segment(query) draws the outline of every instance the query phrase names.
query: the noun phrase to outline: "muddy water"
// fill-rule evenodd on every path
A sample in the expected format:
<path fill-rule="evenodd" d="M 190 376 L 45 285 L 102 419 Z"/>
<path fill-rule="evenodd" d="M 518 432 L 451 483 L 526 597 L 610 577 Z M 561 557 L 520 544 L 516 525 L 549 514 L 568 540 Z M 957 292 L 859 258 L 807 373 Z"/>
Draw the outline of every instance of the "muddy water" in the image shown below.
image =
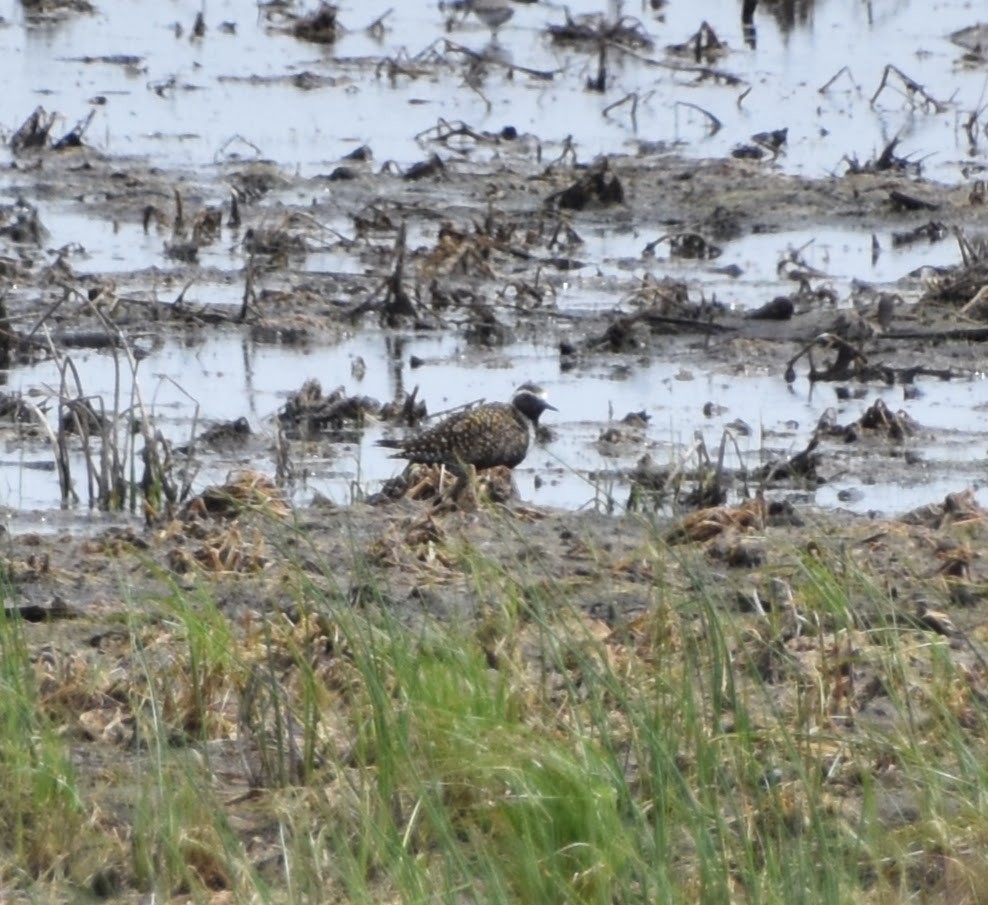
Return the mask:
<path fill-rule="evenodd" d="M 907 283 L 909 274 L 922 269 L 947 267 L 957 263 L 958 251 L 953 240 L 894 246 L 888 230 L 875 231 L 823 225 L 763 234 L 753 233 L 722 244 L 717 258 L 700 266 L 694 261 L 667 257 L 658 247 L 654 265 L 645 266 L 641 259 L 646 236 L 585 233 L 581 255 L 595 262 L 595 272 L 617 277 L 640 276 L 647 272 L 659 273 L 682 279 L 699 288 L 710 298 L 739 310 L 751 310 L 785 289 L 785 284 L 780 279 L 779 264 L 796 256 L 809 267 L 827 275 L 829 284 L 842 299 L 847 296 L 855 280 L 876 284 L 893 284 L 901 280 Z M 577 291 L 571 295 L 577 305 L 600 307 L 600 298 L 579 300 L 581 294 Z M 879 241 L 882 251 L 873 260 L 872 237 Z M 741 277 L 727 273 L 731 269 L 741 270 Z M 577 289 L 580 281 L 578 275 L 570 284 Z"/>
<path fill-rule="evenodd" d="M 626 502 L 629 483 L 619 475 L 647 452 L 657 465 L 677 468 L 700 436 L 713 456 L 729 431 L 728 466 L 754 466 L 798 452 L 808 441 L 822 412 L 833 406 L 840 424 L 852 422 L 879 396 L 894 411 L 904 407 L 925 429 L 910 446 L 921 452 L 903 481 L 889 483 L 886 461 L 903 450 L 879 448 L 841 473 L 840 444 L 828 472 L 831 480 L 815 492 L 816 502 L 861 510 L 905 508 L 980 479 L 988 452 L 988 388 L 983 380 L 928 384 L 922 397 L 904 402 L 902 387 L 877 390 L 863 399 L 838 402 L 830 386 L 788 385 L 775 373 L 749 373 L 740 379 L 693 365 L 687 352 L 670 359 L 639 362 L 633 369 L 603 361 L 575 375 L 560 374 L 554 348 L 518 343 L 499 356 L 481 355 L 448 339 L 404 339 L 403 354 L 424 359 L 424 366 L 404 373 L 404 386 L 417 386 L 434 410 L 474 400 L 507 398 L 521 375 L 541 381 L 560 410 L 545 417 L 557 437 L 548 447 L 535 449 L 517 473 L 523 497 L 545 505 L 606 508 Z M 193 345 L 167 344 L 140 363 L 138 374 L 144 401 L 162 432 L 177 444 L 188 442 L 194 428 L 244 414 L 257 435 L 243 452 L 211 458 L 200 473 L 200 482 L 218 482 L 231 467 L 250 466 L 271 472 L 276 413 L 288 391 L 317 376 L 328 390 L 338 385 L 385 400 L 394 394 L 394 376 L 383 368 L 371 368 L 359 383 L 349 373 L 353 360 L 378 361 L 389 355 L 384 338 L 359 335 L 329 350 L 300 351 L 253 343 L 230 333 Z M 341 504 L 373 491 L 401 467 L 373 444 L 386 429 L 371 425 L 360 443 L 313 444 L 296 455 L 300 502 L 317 492 Z M 8 506 L 37 511 L 58 505 L 49 449 L 10 445 L 0 465 L 3 495 Z M 111 355 L 92 352 L 72 355 L 88 393 L 111 398 L 116 386 L 116 369 Z M 50 362 L 16 370 L 10 388 L 28 392 L 58 391 L 58 369 Z M 630 431 L 618 423 L 627 413 L 643 411 L 651 419 L 645 432 Z M 610 426 L 623 430 L 624 440 L 616 445 L 600 443 L 601 432 Z M 121 398 L 130 399 L 131 382 L 125 378 L 120 386 Z M 713 414 L 703 414 L 705 404 L 713 402 Z"/>
<path fill-rule="evenodd" d="M 416 136 L 443 118 L 495 131 L 510 123 L 554 155 L 569 136 L 581 157 L 659 147 L 698 157 L 722 157 L 757 132 L 788 127 L 789 142 L 773 168 L 819 178 L 841 170 L 844 155 L 870 159 L 895 135 L 901 138 L 900 153 L 926 157 L 924 173 L 946 183 L 960 183 L 985 156 L 969 156 L 960 113 L 976 109 L 985 90 L 986 70 L 958 65 L 960 50 L 946 39 L 952 30 L 973 24 L 971 5 L 960 0 L 935 4 L 825 0 L 788 24 L 759 9 L 756 47 L 747 46 L 740 21 L 717 0 L 671 1 L 658 16 L 634 3 L 606 10 L 640 17 L 656 46 L 611 60 L 610 89 L 602 96 L 582 89 L 597 62 L 583 53 L 552 48 L 542 30 L 566 20 L 561 5 L 520 5 L 493 45 L 488 31 L 461 13 L 424 3 L 395 4 L 379 39 L 362 30 L 390 6 L 384 3 L 340 4 L 340 20 L 350 30 L 332 47 L 302 44 L 238 2 L 210 3 L 202 40 L 188 37 L 198 4 L 101 3 L 98 12 L 37 25 L 25 21 L 19 3 L 2 12 L 0 74 L 7 88 L 3 126 L 12 131 L 37 103 L 62 112 L 66 129 L 96 108 L 86 141 L 108 156 L 146 156 L 156 167 L 204 171 L 231 160 L 270 159 L 288 173 L 324 174 L 359 143 L 373 147 L 377 166 L 389 159 L 406 165 L 427 156 Z M 164 434 L 186 442 L 193 426 L 245 415 L 256 437 L 244 453 L 208 461 L 199 482 L 218 479 L 233 465 L 249 464 L 271 472 L 275 412 L 306 378 L 387 400 L 397 392 L 387 341 L 403 339 L 403 355 L 425 359 L 425 367 L 401 372 L 405 390 L 417 385 L 433 411 L 475 399 L 505 398 L 524 379 L 543 383 L 560 411 L 547 418 L 557 435 L 550 447 L 534 451 L 518 474 L 523 496 L 537 503 L 570 507 L 605 506 L 628 495 L 620 473 L 647 451 L 657 463 L 676 467 L 699 435 L 712 451 L 729 428 L 747 466 L 803 448 L 822 412 L 834 405 L 840 422 L 852 421 L 879 395 L 895 410 L 904 404 L 901 388 L 871 389 L 866 399 L 838 403 L 831 389 L 784 383 L 779 373 L 757 365 L 739 370 L 707 362 L 686 344 L 643 359 L 595 361 L 571 373 L 560 370 L 555 337 L 479 354 L 455 337 L 389 336 L 368 328 L 327 347 L 302 350 L 260 345 L 231 332 L 195 342 L 167 341 L 139 365 L 140 388 Z M 704 262 L 643 258 L 643 247 L 657 237 L 634 229 L 581 229 L 585 267 L 560 280 L 555 301 L 563 311 L 607 311 L 620 304 L 622 291 L 647 274 L 673 276 L 732 308 L 749 309 L 791 289 L 776 266 L 789 253 L 825 274 L 842 305 L 854 279 L 906 290 L 915 271 L 957 263 L 952 241 L 893 247 L 889 229 L 862 223 L 804 227 L 724 241 L 720 258 Z M 988 393 L 982 380 L 927 384 L 907 408 L 926 430 L 914 466 L 893 482 L 879 464 L 840 471 L 840 457 L 814 500 L 827 505 L 896 511 L 979 481 L 988 446 Z M 80 245 L 71 259 L 77 273 L 115 275 L 143 287 L 180 266 L 161 258 L 161 238 L 131 222 L 92 217 L 70 203 L 39 202 L 51 249 Z M 341 503 L 374 490 L 400 467 L 372 444 L 383 428 L 370 427 L 360 443 L 308 448 L 300 452 L 301 500 L 317 491 Z M 59 503 L 48 449 L 11 442 L 0 463 L 0 498 L 10 510 L 48 510 Z M 706 19 L 731 50 L 710 66 L 741 80 L 734 88 L 670 67 L 694 62 L 665 55 L 664 46 L 687 40 Z M 214 304 L 241 302 L 243 254 L 237 246 L 203 248 L 198 293 Z M 524 66 L 561 74 L 548 83 L 489 66 L 480 86 L 467 87 L 460 70 L 431 62 L 448 41 Z M 932 116 L 893 83 L 870 104 L 887 63 L 893 63 L 958 112 Z M 112 355 L 79 351 L 72 355 L 88 393 L 112 393 L 116 377 Z M 8 388 L 38 395 L 58 390 L 57 368 L 42 362 L 7 374 Z M 640 410 L 651 417 L 647 430 L 615 448 L 597 442 L 610 421 Z M 343 251 L 309 254 L 299 266 L 314 273 L 360 273 L 364 265 Z M 374 63 L 382 57 L 402 61 L 405 73 L 389 80 Z M 605 115 L 604 108 L 632 94 L 638 99 L 634 121 L 627 103 Z M 602 10 L 585 0 L 567 5 L 573 15 Z M 358 356 L 369 365 L 361 382 L 350 374 Z M 322 81 L 311 91 L 296 86 L 305 73 Z M 723 123 L 715 133 L 699 106 Z M 824 92 L 818 90 L 845 66 L 849 69 Z M 14 198 L 0 178 L 4 203 Z M 873 235 L 883 250 L 873 259 Z"/>

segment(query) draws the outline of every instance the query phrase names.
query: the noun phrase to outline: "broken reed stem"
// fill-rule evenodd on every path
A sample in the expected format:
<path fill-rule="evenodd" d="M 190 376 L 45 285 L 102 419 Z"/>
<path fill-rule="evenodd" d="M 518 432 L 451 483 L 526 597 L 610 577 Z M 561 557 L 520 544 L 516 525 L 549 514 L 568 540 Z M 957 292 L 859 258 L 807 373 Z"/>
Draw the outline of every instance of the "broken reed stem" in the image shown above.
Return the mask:
<path fill-rule="evenodd" d="M 414 136 L 416 143 L 425 141 L 442 144 L 448 146 L 450 138 L 469 138 L 479 144 L 491 141 L 491 137 L 477 131 L 462 121 L 450 122 L 443 117 L 439 117 L 436 124 L 421 131 Z"/>
<path fill-rule="evenodd" d="M 275 484 L 280 487 L 290 486 L 294 483 L 295 471 L 291 456 L 291 447 L 280 421 L 277 430 L 275 453 L 275 464 L 276 468 L 275 477 Z"/>
<path fill-rule="evenodd" d="M 442 38 L 447 52 L 459 53 L 488 65 L 498 66 L 506 69 L 511 73 L 518 71 L 538 81 L 552 81 L 559 70 L 537 70 L 500 59 L 492 55 L 479 53 L 446 38 Z"/>
<path fill-rule="evenodd" d="M 254 253 L 250 251 L 246 264 L 245 271 L 246 269 L 244 292 L 239 317 L 241 323 L 245 322 L 250 311 L 251 302 L 255 296 L 254 287 Z"/>
<path fill-rule="evenodd" d="M 962 260 L 962 265 L 965 270 L 969 270 L 978 263 L 980 257 L 974 249 L 961 228 L 954 226 L 953 231 Z"/>
<path fill-rule="evenodd" d="M 174 195 L 176 213 L 173 223 L 173 237 L 177 237 L 183 233 L 185 224 L 184 217 L 183 203 L 181 193 L 177 187 L 173 189 Z"/>
<path fill-rule="evenodd" d="M 54 343 L 46 326 L 45 336 L 53 356 L 58 365 L 60 378 L 57 437 L 59 456 L 63 458 L 68 474 L 69 466 L 68 431 L 66 427 L 66 414 L 71 418 L 82 439 L 84 459 L 87 471 L 87 487 L 90 506 L 92 506 L 94 497 L 94 468 L 88 436 L 88 424 L 83 424 L 84 419 L 79 417 L 78 405 L 83 403 L 90 405 L 85 399 L 80 375 L 71 356 L 59 357 Z M 70 395 L 67 378 L 70 371 L 74 380 L 76 389 L 74 397 Z M 70 486 L 72 502 L 79 502 L 78 496 Z M 63 506 L 68 501 L 63 494 Z M 77 403 L 74 407 L 73 400 Z"/>
<path fill-rule="evenodd" d="M 68 294 L 65 294 L 50 306 L 40 317 L 35 324 L 22 340 L 23 341 L 31 340 L 40 328 L 45 325 L 48 319 L 68 298 Z"/>
<path fill-rule="evenodd" d="M 141 433 L 145 442 L 145 452 L 148 468 L 152 471 L 155 480 L 163 480 L 160 460 L 146 407 L 142 397 L 138 375 L 139 362 L 134 356 L 132 347 L 120 328 L 107 318 L 100 308 L 90 302 L 90 308 L 109 335 L 114 336 L 127 358 L 132 380 L 132 396 L 136 404 L 136 410 L 140 416 Z M 132 512 L 136 507 L 136 494 L 135 485 L 131 484 L 131 506 Z"/>
<path fill-rule="evenodd" d="M 608 105 L 603 109 L 602 114 L 606 117 L 614 110 L 630 102 L 631 108 L 629 116 L 633 129 L 637 132 L 637 112 L 639 101 L 639 96 L 637 92 L 633 92 L 624 96 L 623 98 Z"/>
<path fill-rule="evenodd" d="M 88 502 L 89 507 L 109 511 L 119 507 L 114 504 L 114 492 L 117 485 L 116 476 L 118 472 L 115 437 L 116 424 L 118 415 L 115 406 L 113 418 L 108 418 L 102 396 L 88 396 L 84 394 L 79 373 L 74 361 L 70 356 L 66 356 L 60 365 L 59 414 L 58 440 L 67 461 L 70 426 L 74 427 L 80 438 L 83 458 L 86 466 Z M 99 454 L 93 449 L 92 440 L 94 426 L 100 439 Z M 67 378 L 70 371 L 76 387 L 75 395 L 71 391 Z"/>
<path fill-rule="evenodd" d="M 200 412 L 200 403 L 184 387 L 169 376 L 165 376 L 164 380 L 170 383 L 193 404 L 193 414 L 189 437 L 188 448 L 182 473 L 182 486 L 176 491 L 171 483 L 165 486 L 166 498 L 174 502 L 181 502 L 188 498 L 191 492 L 191 487 L 198 470 L 193 468 L 194 462 L 194 448 Z M 162 469 L 162 480 L 165 485 L 169 474 L 170 453 L 168 453 Z"/>
<path fill-rule="evenodd" d="M 63 456 L 63 449 L 45 414 L 35 403 L 23 398 L 19 401 L 31 412 L 39 426 L 47 435 L 54 453 L 54 461 L 59 480 L 61 504 L 64 509 L 67 505 L 71 496 L 75 496 L 71 483 L 70 465 L 67 458 Z M 76 496 L 75 502 L 79 501 Z"/>
<path fill-rule="evenodd" d="M 588 90 L 594 91 L 602 94 L 606 91 L 607 81 L 606 48 L 606 42 L 600 41 L 598 48 L 598 69 L 595 77 L 587 80 L 586 86 Z"/>
<path fill-rule="evenodd" d="M 70 357 L 66 356 L 59 364 L 60 383 L 59 388 L 58 425 L 57 438 L 59 455 L 66 463 L 67 468 L 69 463 L 68 438 L 68 431 L 66 427 L 66 416 L 72 418 L 83 441 L 83 453 L 87 468 L 87 483 L 90 505 L 92 504 L 93 490 L 92 462 L 88 448 L 88 437 L 84 432 L 76 410 L 70 405 L 67 381 L 67 373 L 70 368 L 74 374 L 77 385 L 77 398 L 82 399 L 82 391 L 79 376 Z M 78 502 L 78 495 L 72 490 L 73 502 Z M 63 504 L 67 501 L 63 498 Z"/>
<path fill-rule="evenodd" d="M 121 373 L 117 348 L 124 348 L 133 363 L 133 356 L 124 335 L 111 324 L 100 307 L 72 285 L 62 284 L 65 294 L 59 304 L 71 295 L 75 295 L 88 305 L 99 320 L 113 350 L 114 374 L 113 404 L 109 415 L 102 396 L 86 397 L 79 372 L 71 356 L 60 356 L 44 323 L 58 306 L 50 306 L 34 329 L 44 328 L 47 344 L 60 372 L 58 441 L 60 452 L 68 466 L 68 427 L 74 426 L 79 435 L 86 467 L 89 505 L 105 511 L 116 511 L 125 505 L 127 493 L 118 439 L 122 422 L 126 446 L 130 447 L 126 418 L 131 409 L 121 412 Z M 98 458 L 92 444 L 94 424 L 100 439 Z M 75 394 L 70 391 L 67 377 L 70 371 L 75 385 Z M 94 406 L 94 401 L 98 403 L 98 412 Z"/>
<path fill-rule="evenodd" d="M 718 450 L 717 464 L 715 471 L 715 484 L 718 489 L 723 486 L 724 471 L 728 434 L 726 429 L 722 434 Z M 743 463 L 739 463 L 741 464 L 743 468 Z"/>
<path fill-rule="evenodd" d="M 100 400 L 101 410 L 100 426 L 102 435 L 102 453 L 101 460 L 103 465 L 104 489 L 107 507 L 114 510 L 123 508 L 126 495 L 122 487 L 123 471 L 118 442 L 121 418 L 123 419 L 124 437 L 128 437 L 130 432 L 127 428 L 127 412 L 121 412 L 121 376 L 120 361 L 115 345 L 113 351 L 114 374 L 113 417 L 109 422 L 103 411 L 102 399 Z"/>
<path fill-rule="evenodd" d="M 392 13 L 394 9 L 390 8 L 375 19 L 363 30 L 371 37 L 379 40 L 384 36 L 385 30 L 385 21 Z"/>
<path fill-rule="evenodd" d="M 942 113 L 947 109 L 947 105 L 937 100 L 927 93 L 921 85 L 892 64 L 886 64 L 878 87 L 869 101 L 873 105 L 888 83 L 890 74 L 898 76 L 910 97 L 919 96 L 926 106 L 932 107 L 936 113 Z"/>
<path fill-rule="evenodd" d="M 607 45 L 617 51 L 630 57 L 647 66 L 668 70 L 674 73 L 680 73 L 696 75 L 701 79 L 710 78 L 717 82 L 722 82 L 730 87 L 746 86 L 745 95 L 752 88 L 744 79 L 731 73 L 705 66 L 688 65 L 677 62 L 656 59 L 644 55 L 618 42 L 606 41 Z"/>
<path fill-rule="evenodd" d="M 818 89 L 818 93 L 823 94 L 827 93 L 830 88 L 837 80 L 842 75 L 846 74 L 854 87 L 859 88 L 854 81 L 853 76 L 848 66 L 844 65 L 823 85 Z"/>
<path fill-rule="evenodd" d="M 697 458 L 702 453 L 704 446 L 702 438 L 695 439 L 693 444 L 683 452 L 677 465 L 670 473 L 665 482 L 665 487 L 672 487 L 675 480 L 678 479 L 685 469 L 688 459 L 696 454 Z"/>
<path fill-rule="evenodd" d="M 680 107 L 685 107 L 693 109 L 705 116 L 711 121 L 711 135 L 716 134 L 722 127 L 722 122 L 713 114 L 709 111 L 691 102 L 677 101 L 675 106 Z"/>
<path fill-rule="evenodd" d="M 750 498 L 751 494 L 747 479 L 748 477 L 748 470 L 745 465 L 744 459 L 734 432 L 725 428 L 725 435 L 730 441 L 734 447 L 738 460 L 740 466 L 739 471 L 742 478 L 745 497 Z"/>

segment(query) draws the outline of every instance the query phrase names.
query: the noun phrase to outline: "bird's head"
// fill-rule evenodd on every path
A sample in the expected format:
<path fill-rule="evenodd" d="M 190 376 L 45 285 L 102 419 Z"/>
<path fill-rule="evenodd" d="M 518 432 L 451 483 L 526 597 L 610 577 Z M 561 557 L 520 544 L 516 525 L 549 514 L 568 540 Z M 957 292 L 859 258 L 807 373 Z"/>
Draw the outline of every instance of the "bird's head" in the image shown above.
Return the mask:
<path fill-rule="evenodd" d="M 512 405 L 534 424 L 538 425 L 541 414 L 546 410 L 556 411 L 557 409 L 547 401 L 545 390 L 534 383 L 526 382 L 516 390 L 512 399 Z"/>

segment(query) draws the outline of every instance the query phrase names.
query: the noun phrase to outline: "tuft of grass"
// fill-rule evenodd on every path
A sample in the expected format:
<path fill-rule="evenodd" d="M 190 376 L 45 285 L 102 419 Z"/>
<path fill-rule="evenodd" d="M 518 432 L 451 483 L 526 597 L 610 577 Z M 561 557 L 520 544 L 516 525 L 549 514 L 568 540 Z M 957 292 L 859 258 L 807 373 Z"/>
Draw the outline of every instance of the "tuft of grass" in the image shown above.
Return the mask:
<path fill-rule="evenodd" d="M 354 537 L 352 564 L 324 559 L 301 532 L 283 546 L 276 578 L 238 574 L 188 590 L 175 583 L 156 601 L 132 600 L 119 660 L 93 664 L 72 699 L 13 618 L 0 623 L 0 761 L 13 780 L 0 805 L 3 877 L 16 886 L 82 878 L 95 894 L 209 897 L 219 894 L 267 902 L 365 902 L 780 903 L 978 902 L 988 890 L 988 721 L 985 662 L 975 639 L 936 636 L 916 622 L 842 545 L 793 551 L 770 576 L 778 590 L 752 611 L 732 606 L 738 591 L 691 546 L 665 547 L 650 524 L 643 522 L 641 556 L 632 563 L 640 606 L 624 615 L 597 608 L 506 520 L 524 557 L 499 560 L 449 531 L 429 541 L 439 551 L 420 561 L 421 579 L 472 602 L 444 620 L 394 604 L 393 567 L 378 565 Z M 87 748 L 61 724 L 72 719 L 70 700 L 117 745 L 112 783 L 80 782 L 71 761 Z M 595 569 L 609 568 L 604 551 L 588 551 Z"/>
<path fill-rule="evenodd" d="M 83 806 L 70 756 L 69 745 L 45 716 L 40 701 L 47 664 L 32 657 L 24 638 L 19 619 L 0 606 L 0 770 L 3 776 L 3 793 L 0 797 L 0 878 L 8 882 L 32 882 L 44 878 L 60 877 L 64 872 L 67 857 L 76 847 L 85 819 Z"/>
<path fill-rule="evenodd" d="M 191 892 L 226 890 L 252 895 L 264 895 L 266 886 L 250 865 L 243 843 L 230 826 L 219 798 L 212 793 L 212 775 L 197 758 L 171 752 L 168 756 L 156 759 L 136 786 L 130 833 L 131 842 L 129 883 L 137 889 L 154 893 L 165 898 Z"/>

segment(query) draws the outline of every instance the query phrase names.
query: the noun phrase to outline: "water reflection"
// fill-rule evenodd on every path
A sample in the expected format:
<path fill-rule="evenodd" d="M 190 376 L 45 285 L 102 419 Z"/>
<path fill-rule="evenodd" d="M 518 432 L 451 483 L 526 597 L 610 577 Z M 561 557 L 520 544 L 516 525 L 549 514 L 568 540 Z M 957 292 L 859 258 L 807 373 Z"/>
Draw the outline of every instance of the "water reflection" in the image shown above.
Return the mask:
<path fill-rule="evenodd" d="M 741 18 L 745 43 L 750 49 L 756 49 L 757 45 L 757 33 L 754 18 L 758 0 L 743 0 Z"/>
<path fill-rule="evenodd" d="M 348 27 L 331 46 L 306 45 L 228 0 L 204 11 L 207 31 L 200 39 L 176 38 L 174 6 L 121 4 L 41 26 L 29 25 L 21 13 L 0 31 L 0 75 L 10 111 L 6 125 L 13 129 L 45 94 L 47 106 L 70 122 L 83 118 L 93 97 L 105 98 L 86 137 L 105 153 L 150 154 L 163 166 L 211 164 L 233 134 L 260 155 L 306 174 L 320 172 L 359 142 L 371 145 L 377 158 L 407 166 L 423 156 L 417 137 L 441 116 L 486 130 L 507 120 L 548 147 L 569 137 L 583 159 L 625 148 L 627 118 L 602 114 L 625 94 L 640 99 L 640 116 L 630 127 L 661 129 L 663 140 L 681 139 L 684 153 L 720 157 L 785 112 L 792 145 L 776 163 L 792 172 L 824 175 L 847 153 L 867 154 L 880 138 L 903 129 L 901 108 L 877 109 L 866 103 L 887 61 L 910 61 L 908 74 L 935 96 L 952 97 L 951 110 L 979 110 L 984 78 L 972 69 L 953 69 L 948 33 L 973 24 L 969 0 L 946 0 L 937 6 L 937 28 L 932 33 L 928 12 L 912 4 L 887 4 L 875 26 L 872 7 L 857 0 L 767 0 L 667 2 L 655 15 L 652 0 L 570 0 L 568 4 L 511 3 L 513 14 L 492 43 L 490 30 L 472 14 L 428 4 L 396 4 L 381 0 L 339 2 L 339 19 Z M 651 52 L 620 55 L 608 49 L 610 77 L 603 93 L 584 90 L 595 69 L 597 48 L 560 48 L 545 37 L 548 26 L 591 13 L 617 19 L 638 16 L 656 44 Z M 705 20 L 727 49 L 717 66 L 741 81 L 734 90 L 715 79 L 677 79 L 662 75 L 667 46 L 689 40 Z M 934 179 L 957 181 L 954 135 L 937 116 L 913 116 L 910 125 Z M 471 66 L 485 56 L 553 76 L 539 82 L 521 76 L 521 69 L 480 91 L 462 90 Z M 724 126 L 714 135 L 705 128 L 669 136 L 669 111 L 685 101 L 714 113 Z M 820 97 L 816 90 L 844 66 L 851 66 L 861 93 Z M 451 58 L 441 43 L 448 17 L 454 16 L 455 38 L 476 56 Z M 416 60 L 407 73 L 398 65 L 393 79 L 381 79 L 374 60 Z M 137 68 L 104 62 L 125 53 L 141 58 Z M 383 27 L 369 30 L 360 25 L 383 18 Z M 175 85 L 159 97 L 154 86 Z"/>
<path fill-rule="evenodd" d="M 778 25 L 781 32 L 785 35 L 791 32 L 798 26 L 807 25 L 812 19 L 816 0 L 761 0 L 763 11 L 771 15 Z"/>
<path fill-rule="evenodd" d="M 762 10 L 774 19 L 783 38 L 787 41 L 789 34 L 798 26 L 805 25 L 811 21 L 816 0 L 762 0 Z M 757 23 L 755 18 L 759 0 L 743 0 L 741 18 L 744 41 L 751 50 L 757 49 Z"/>

